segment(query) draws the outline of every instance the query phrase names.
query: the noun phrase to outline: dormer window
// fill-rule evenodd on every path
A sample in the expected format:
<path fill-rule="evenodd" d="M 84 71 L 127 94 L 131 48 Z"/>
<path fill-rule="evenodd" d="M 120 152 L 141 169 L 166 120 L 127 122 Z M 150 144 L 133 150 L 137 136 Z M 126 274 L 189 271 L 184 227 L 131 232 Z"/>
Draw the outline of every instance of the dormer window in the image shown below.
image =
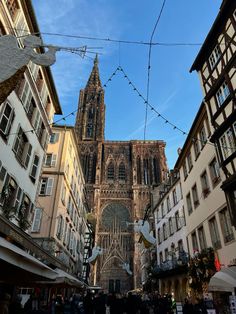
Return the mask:
<path fill-rule="evenodd" d="M 217 92 L 216 95 L 217 102 L 220 107 L 223 104 L 230 94 L 229 88 L 226 82 L 224 82 L 220 87 Z"/>
<path fill-rule="evenodd" d="M 215 66 L 218 60 L 220 59 L 221 55 L 221 51 L 219 45 L 217 44 L 214 49 L 212 53 L 209 58 L 209 61 L 211 69 L 213 69 Z"/>

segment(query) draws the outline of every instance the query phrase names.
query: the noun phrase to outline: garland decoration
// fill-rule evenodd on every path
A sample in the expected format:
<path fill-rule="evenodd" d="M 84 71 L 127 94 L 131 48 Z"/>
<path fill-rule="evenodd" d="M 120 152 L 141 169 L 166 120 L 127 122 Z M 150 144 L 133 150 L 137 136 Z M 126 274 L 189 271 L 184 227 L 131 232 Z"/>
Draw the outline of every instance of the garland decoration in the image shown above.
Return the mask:
<path fill-rule="evenodd" d="M 216 271 L 215 262 L 215 254 L 213 248 L 208 248 L 203 250 L 199 253 L 200 252 L 195 252 L 194 256 L 189 260 L 188 267 L 188 276 L 189 286 L 194 290 L 198 292 L 202 292 L 203 290 L 203 286 L 210 281 L 210 278 L 214 275 Z"/>

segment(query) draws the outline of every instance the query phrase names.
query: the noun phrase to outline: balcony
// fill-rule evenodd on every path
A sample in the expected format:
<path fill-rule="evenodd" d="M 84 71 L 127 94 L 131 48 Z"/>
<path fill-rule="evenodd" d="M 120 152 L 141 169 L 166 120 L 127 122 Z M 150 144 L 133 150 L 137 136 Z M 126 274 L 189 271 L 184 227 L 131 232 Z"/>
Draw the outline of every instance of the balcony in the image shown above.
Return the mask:
<path fill-rule="evenodd" d="M 167 260 L 163 262 L 159 265 L 154 266 L 152 270 L 153 276 L 160 278 L 184 272 L 186 272 L 189 259 L 188 255 L 185 251 L 181 251 L 178 255 L 179 255 L 178 258 L 176 257 L 175 253 L 172 255 L 171 260 Z"/>

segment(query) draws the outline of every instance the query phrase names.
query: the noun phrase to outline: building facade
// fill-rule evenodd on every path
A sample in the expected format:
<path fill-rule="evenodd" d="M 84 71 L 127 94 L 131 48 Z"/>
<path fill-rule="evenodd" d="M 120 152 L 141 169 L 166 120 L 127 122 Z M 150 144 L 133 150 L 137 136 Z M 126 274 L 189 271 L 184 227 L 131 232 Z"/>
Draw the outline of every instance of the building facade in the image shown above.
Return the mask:
<path fill-rule="evenodd" d="M 145 210 L 150 202 L 150 187 L 162 181 L 167 169 L 164 149 L 166 144 L 162 141 L 105 141 L 104 135 L 105 121 L 105 114 L 104 91 L 100 80 L 97 56 L 93 68 L 85 89 L 80 91 L 79 104 L 75 128 L 84 172 L 89 203 L 93 213 L 97 220 L 95 238 L 95 243 L 104 249 L 94 268 L 94 283 L 102 286 L 105 290 L 114 291 L 126 291 L 141 286 L 140 244 L 137 243 L 138 237 L 134 235 L 132 223 L 136 219 L 143 218 Z M 122 268 L 122 263 L 128 263 L 133 273 L 130 277 Z"/>
<path fill-rule="evenodd" d="M 194 256 L 195 252 L 200 252 L 205 249 L 212 247 L 222 267 L 227 266 L 235 259 L 236 255 L 235 229 L 232 227 L 225 197 L 223 192 L 220 187 L 222 183 L 222 173 L 219 167 L 216 156 L 215 148 L 209 140 L 213 131 L 213 127 L 211 125 L 208 117 L 206 104 L 203 101 L 193 123 L 188 136 L 181 151 L 175 166 L 180 172 L 180 177 L 182 185 L 182 190 L 186 221 L 187 235 L 187 240 L 190 256 Z"/>
<path fill-rule="evenodd" d="M 43 250 L 32 239 L 29 235 L 35 208 L 41 169 L 48 140 L 51 130 L 51 123 L 55 114 L 62 114 L 61 109 L 51 72 L 49 68 L 38 66 L 30 62 L 23 70 L 20 77 L 14 83 L 16 87 L 0 105 L 0 215 L 0 242 L 1 257 L 6 256 L 0 261 L 2 269 L 7 270 L 1 274 L 1 282 L 4 282 L 4 276 L 8 275 L 7 282 L 16 284 L 33 278 L 33 274 L 29 275 L 28 266 L 33 259 L 32 254 L 42 261 L 60 267 L 60 262 Z M 17 37 L 19 47 L 23 47 L 22 36 L 31 33 L 40 33 L 31 2 L 32 1 L 0 1 L 0 36 L 12 34 Z M 26 257 L 21 264 L 17 258 L 17 253 Z M 42 264 L 38 263 L 38 273 L 42 273 Z M 39 48 L 36 52 L 44 54 L 44 49 Z M 6 253 L 6 246 L 11 258 Z M 25 273 L 21 268 L 25 266 Z M 48 270 L 46 264 L 44 269 Z"/>
<path fill-rule="evenodd" d="M 192 66 L 191 71 L 195 70 L 198 72 L 209 116 L 210 121 L 213 126 L 211 141 L 216 147 L 219 164 L 224 174 L 223 180 L 221 183 L 221 187 L 225 193 L 226 198 L 229 211 L 233 225 L 236 227 L 236 121 L 236 99 L 235 95 L 236 85 L 236 74 L 235 70 L 236 56 L 236 5 L 235 1 L 223 0 L 219 13 L 197 57 Z"/>
<path fill-rule="evenodd" d="M 86 200 L 86 195 L 82 170 L 80 163 L 77 144 L 73 127 L 63 126 L 53 126 L 52 133 L 48 146 L 42 172 L 38 198 L 37 199 L 37 204 L 31 230 L 31 235 L 37 243 L 64 263 L 66 270 L 81 279 L 83 270 L 85 239 L 84 239 L 87 228 L 87 214 L 88 210 Z"/>
<path fill-rule="evenodd" d="M 178 171 L 171 171 L 167 180 L 164 181 L 161 185 L 154 189 L 153 194 L 153 210 L 155 219 L 156 239 L 157 237 L 156 250 L 156 263 L 153 267 L 152 271 L 155 278 L 159 280 L 159 292 L 163 295 L 167 293 L 173 296 L 178 301 L 183 301 L 187 294 L 187 276 L 188 250 L 186 235 L 187 235 L 184 206 L 182 192 L 181 182 Z"/>

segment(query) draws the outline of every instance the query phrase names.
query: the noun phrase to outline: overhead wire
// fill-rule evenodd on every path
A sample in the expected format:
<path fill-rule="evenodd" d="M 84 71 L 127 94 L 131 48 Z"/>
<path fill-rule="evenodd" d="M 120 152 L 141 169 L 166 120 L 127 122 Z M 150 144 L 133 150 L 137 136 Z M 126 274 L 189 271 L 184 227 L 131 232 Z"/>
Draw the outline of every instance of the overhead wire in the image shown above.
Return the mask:
<path fill-rule="evenodd" d="M 157 117 L 163 120 L 165 124 L 170 126 L 175 130 L 179 132 L 183 135 L 186 136 L 190 135 L 190 133 L 184 130 L 178 126 L 173 122 L 163 115 L 149 102 L 147 100 L 132 81 L 121 66 L 118 66 L 112 73 L 103 86 L 105 88 L 107 88 L 109 83 L 111 82 L 114 76 L 118 73 L 123 73 L 123 77 L 127 82 L 130 87 L 138 96 L 138 97 L 142 99 L 145 106 L 147 105 L 149 109 L 157 115 Z M 50 125 L 52 126 L 57 124 L 58 122 L 62 121 L 66 121 L 66 119 L 75 114 L 78 110 L 78 108 L 77 108 L 65 116 L 64 116 L 49 124 Z M 203 145 L 207 144 L 215 147 L 215 144 L 210 142 L 207 140 L 203 140 L 197 137 L 191 137 L 190 140 L 199 142 Z M 223 145 L 219 145 L 220 148 L 232 150 L 236 148 L 228 146 Z M 35 129 L 32 129 L 22 132 L 23 133 L 35 132 Z M 8 136 L 19 134 L 14 132 L 7 135 Z"/>
<path fill-rule="evenodd" d="M 147 121 L 148 109 L 149 96 L 150 84 L 150 77 L 151 63 L 151 59 L 152 43 L 155 32 L 158 24 L 159 24 L 164 8 L 166 1 L 167 0 L 164 0 L 162 4 L 161 9 L 159 13 L 155 24 L 152 32 L 149 45 L 148 58 L 148 62 L 147 79 L 147 84 L 146 101 L 147 101 L 145 110 L 144 135 L 144 140 L 145 142 L 146 134 Z"/>
<path fill-rule="evenodd" d="M 11 29 L 17 31 L 21 31 L 28 32 L 28 34 L 18 36 L 17 38 L 20 38 L 25 37 L 29 35 L 42 35 L 55 36 L 68 38 L 83 39 L 98 41 L 103 41 L 105 42 L 129 44 L 140 45 L 145 45 L 149 46 L 150 42 L 143 41 L 127 40 L 122 40 L 111 38 L 106 38 L 90 36 L 76 35 L 58 33 L 44 32 L 39 32 L 31 33 L 25 29 L 15 28 L 5 26 L 6 28 Z M 175 46 L 201 46 L 204 44 L 202 43 L 182 42 L 152 42 L 151 45 L 154 46 Z M 227 45 L 224 43 L 219 43 L 219 45 Z"/>

